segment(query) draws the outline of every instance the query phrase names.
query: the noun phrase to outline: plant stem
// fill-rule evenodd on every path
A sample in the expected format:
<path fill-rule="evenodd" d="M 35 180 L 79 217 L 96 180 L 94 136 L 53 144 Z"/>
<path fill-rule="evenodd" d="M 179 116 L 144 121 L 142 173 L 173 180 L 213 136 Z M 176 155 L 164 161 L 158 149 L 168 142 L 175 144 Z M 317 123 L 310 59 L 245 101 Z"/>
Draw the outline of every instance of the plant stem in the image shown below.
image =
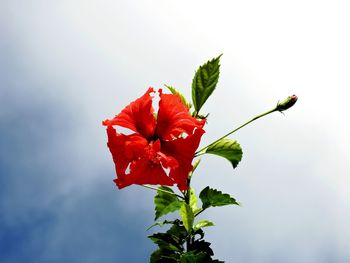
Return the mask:
<path fill-rule="evenodd" d="M 191 236 L 192 228 L 190 232 L 189 232 L 187 237 L 186 238 L 186 247 L 187 253 L 190 249 L 191 240 L 192 234 Z M 190 205 L 190 187 L 189 187 L 185 194 L 185 203 L 189 205 Z"/>
<path fill-rule="evenodd" d="M 183 196 L 176 194 L 176 193 L 161 189 L 153 187 L 146 185 L 140 185 L 143 187 L 151 189 L 156 191 L 160 191 L 166 193 L 174 195 L 184 200 L 185 198 Z"/>
<path fill-rule="evenodd" d="M 204 211 L 206 210 L 204 209 L 201 210 L 194 215 L 196 217 Z"/>
<path fill-rule="evenodd" d="M 195 157 L 199 156 L 205 153 L 205 150 L 219 141 L 223 139 L 237 131 L 250 123 L 260 118 L 278 110 L 276 106 L 275 108 L 257 116 L 253 118 L 247 122 L 230 132 L 221 137 L 213 142 L 207 146 L 199 150 L 195 153 Z"/>

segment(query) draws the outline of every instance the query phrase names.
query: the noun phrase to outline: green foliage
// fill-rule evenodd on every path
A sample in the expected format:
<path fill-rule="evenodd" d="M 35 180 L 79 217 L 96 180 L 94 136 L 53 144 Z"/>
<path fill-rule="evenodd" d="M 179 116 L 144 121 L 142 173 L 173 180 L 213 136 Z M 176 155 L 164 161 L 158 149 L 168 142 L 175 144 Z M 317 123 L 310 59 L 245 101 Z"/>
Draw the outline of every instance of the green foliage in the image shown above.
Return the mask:
<path fill-rule="evenodd" d="M 193 189 L 191 188 L 188 189 L 186 201 L 181 201 L 169 187 L 162 186 L 158 188 L 157 194 L 155 198 L 156 210 L 156 218 L 176 210 L 180 209 L 181 220 L 177 219 L 171 221 L 165 220 L 161 222 L 157 222 L 148 229 L 157 226 L 172 225 L 165 233 L 154 233 L 148 237 L 158 246 L 158 249 L 151 254 L 150 263 L 208 263 L 212 262 L 223 263 L 223 261 L 211 259 L 214 254 L 210 247 L 210 243 L 204 240 L 204 233 L 202 228 L 215 225 L 210 220 L 199 220 L 194 225 L 194 217 L 202 211 L 211 206 L 221 206 L 231 204 L 238 204 L 232 197 L 217 190 L 207 187 L 201 191 L 199 197 L 203 203 L 201 208 L 197 208 L 197 198 Z M 186 250 L 184 244 L 187 243 Z"/>
<path fill-rule="evenodd" d="M 181 255 L 180 258 L 178 262 L 181 263 L 199 263 L 203 262 L 204 263 L 206 259 L 207 255 L 205 253 L 201 252 L 196 254 L 190 251 L 191 252 L 187 252 Z"/>
<path fill-rule="evenodd" d="M 210 220 L 199 220 L 194 225 L 194 217 L 201 211 L 211 206 L 220 206 L 230 204 L 238 204 L 234 199 L 227 194 L 224 194 L 217 190 L 208 187 L 202 190 L 199 196 L 202 202 L 202 208 L 197 208 L 197 198 L 193 189 L 191 188 L 188 189 L 186 202 L 179 199 L 175 194 L 171 188 L 163 186 L 158 188 L 157 195 L 155 196 L 156 212 L 156 219 L 170 212 L 180 210 L 181 220 L 177 219 L 171 221 L 165 220 L 161 222 L 157 222 L 149 228 L 156 226 L 172 225 L 166 232 L 154 233 L 148 237 L 158 246 L 157 250 L 153 252 L 150 258 L 150 263 L 195 263 L 222 262 L 212 259 L 213 253 L 209 243 L 204 240 L 204 233 L 202 228 L 215 225 Z M 185 242 L 187 245 L 185 250 Z"/>
<path fill-rule="evenodd" d="M 239 205 L 239 203 L 232 197 L 228 194 L 222 193 L 222 192 L 215 189 L 209 188 L 209 186 L 208 186 L 202 190 L 199 196 L 202 202 L 202 208 L 205 209 L 212 206 L 214 207 L 217 206 L 222 206 L 234 204 L 235 205 Z"/>
<path fill-rule="evenodd" d="M 198 68 L 193 79 L 192 84 L 192 99 L 195 110 L 198 115 L 201 108 L 212 93 L 215 89 L 219 78 L 220 60 L 221 55 L 208 62 Z"/>
<path fill-rule="evenodd" d="M 184 243 L 186 238 L 188 235 L 187 231 L 184 226 L 182 221 L 178 220 L 175 220 L 173 225 L 171 227 L 167 232 L 168 233 L 178 237 L 178 238 L 180 241 L 180 243 Z"/>
<path fill-rule="evenodd" d="M 190 206 L 195 216 L 201 209 L 202 208 L 197 208 L 197 198 L 196 196 L 193 188 L 190 188 L 190 198 L 189 203 L 190 201 Z"/>
<path fill-rule="evenodd" d="M 204 227 L 214 226 L 214 223 L 208 220 L 200 220 L 196 223 L 195 223 L 193 228 L 194 230 L 195 231 Z"/>
<path fill-rule="evenodd" d="M 207 242 L 204 240 L 194 240 L 190 245 L 189 249 L 190 251 L 194 251 L 196 253 L 204 252 L 207 256 L 211 256 L 214 255 L 213 251 L 210 247 L 211 243 Z"/>
<path fill-rule="evenodd" d="M 173 221 L 167 221 L 172 224 L 171 228 L 165 233 L 158 233 L 148 236 L 154 243 L 158 245 L 159 249 L 152 253 L 150 260 L 151 263 L 167 263 L 178 262 L 180 255 L 184 253 L 184 246 L 185 240 L 188 234 L 181 221 L 177 219 Z"/>
<path fill-rule="evenodd" d="M 178 261 L 178 254 L 177 254 L 173 251 L 161 248 L 152 253 L 150 259 L 150 263 L 177 263 Z"/>
<path fill-rule="evenodd" d="M 179 210 L 183 202 L 184 201 L 180 201 L 171 188 L 163 186 L 162 186 L 158 188 L 157 195 L 156 195 L 154 200 L 155 206 L 155 220 L 166 214 Z"/>
<path fill-rule="evenodd" d="M 225 158 L 232 164 L 233 168 L 236 168 L 239 162 L 241 161 L 243 153 L 239 143 L 237 141 L 225 138 L 210 146 L 206 149 L 206 153 L 214 154 Z"/>
<path fill-rule="evenodd" d="M 192 230 L 189 234 L 181 220 L 177 219 L 173 221 L 166 221 L 167 223 L 172 224 L 171 228 L 164 233 L 156 233 L 148 237 L 158 246 L 158 249 L 151 254 L 150 263 L 177 263 L 181 262 L 186 263 L 198 263 L 223 262 L 212 259 L 213 253 L 212 249 L 210 247 L 210 243 L 203 240 L 204 236 L 204 233 L 202 229 Z M 186 241 L 190 241 L 185 251 L 185 245 Z"/>
<path fill-rule="evenodd" d="M 161 248 L 176 251 L 182 251 L 183 249 L 182 245 L 180 244 L 179 239 L 178 237 L 169 233 L 156 233 L 154 234 L 149 236 L 150 239 Z"/>
<path fill-rule="evenodd" d="M 183 224 L 188 233 L 190 233 L 191 232 L 194 220 L 194 214 L 192 210 L 191 206 L 185 203 L 183 203 L 180 209 L 180 215 L 182 219 L 183 223 Z"/>
<path fill-rule="evenodd" d="M 187 106 L 190 109 L 192 107 L 191 103 L 188 102 L 183 94 L 178 91 L 178 90 L 171 86 L 169 86 L 165 84 L 165 88 L 166 86 L 172 94 L 179 96 L 183 104 Z"/>

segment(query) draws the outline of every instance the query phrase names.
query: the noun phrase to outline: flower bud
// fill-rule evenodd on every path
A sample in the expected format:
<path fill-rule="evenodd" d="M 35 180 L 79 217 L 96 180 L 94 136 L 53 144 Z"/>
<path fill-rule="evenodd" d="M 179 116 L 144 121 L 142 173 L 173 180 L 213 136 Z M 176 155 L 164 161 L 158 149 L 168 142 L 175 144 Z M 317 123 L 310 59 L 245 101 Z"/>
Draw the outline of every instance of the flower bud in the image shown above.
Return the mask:
<path fill-rule="evenodd" d="M 276 109 L 277 110 L 281 112 L 290 108 L 295 104 L 298 99 L 299 98 L 295 95 L 291 95 L 293 96 L 289 96 L 288 98 L 281 102 L 277 104 Z"/>

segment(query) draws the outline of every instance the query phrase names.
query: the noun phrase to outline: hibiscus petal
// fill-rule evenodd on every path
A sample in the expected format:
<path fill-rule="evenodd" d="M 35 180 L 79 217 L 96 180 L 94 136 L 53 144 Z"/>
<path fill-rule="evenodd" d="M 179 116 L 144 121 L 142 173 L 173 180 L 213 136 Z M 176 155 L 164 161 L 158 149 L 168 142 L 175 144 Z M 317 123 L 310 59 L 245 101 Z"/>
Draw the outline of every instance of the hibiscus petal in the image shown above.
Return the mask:
<path fill-rule="evenodd" d="M 160 153 L 161 145 L 159 140 L 151 144 L 149 144 L 147 140 L 141 136 L 137 134 L 128 135 L 118 134 L 112 126 L 108 126 L 107 130 L 108 136 L 108 146 L 112 154 L 116 169 L 117 177 L 114 181 L 118 187 L 120 189 L 133 184 L 137 184 L 141 185 L 145 184 L 164 185 L 172 186 L 175 182 L 170 178 L 169 178 L 163 168 L 164 164 L 167 166 L 176 167 L 178 166 L 177 161 L 172 157 L 168 157 Z"/>
<path fill-rule="evenodd" d="M 150 93 L 154 92 L 153 88 L 149 88 L 143 96 L 132 102 L 122 110 L 122 112 L 117 115 L 112 119 L 103 121 L 103 125 L 108 126 L 114 125 L 118 125 L 132 130 L 133 131 L 137 132 L 146 138 L 153 137 L 156 124 L 156 121 L 154 115 L 154 110 L 152 106 L 152 98 Z"/>
<path fill-rule="evenodd" d="M 147 140 L 141 136 L 137 134 L 128 135 L 118 134 L 112 126 L 107 126 L 108 141 L 107 146 L 108 146 L 113 158 L 114 164 L 115 162 L 116 172 L 118 177 L 126 175 L 126 171 L 131 162 L 139 158 L 139 156 L 142 156 L 145 148 L 148 144 Z"/>
<path fill-rule="evenodd" d="M 160 152 L 159 151 L 158 155 L 160 159 L 162 166 L 167 169 L 170 168 L 176 169 L 179 165 L 178 161 L 173 157 L 172 156 L 168 156 Z"/>
<path fill-rule="evenodd" d="M 171 186 L 175 183 L 172 179 L 167 176 L 163 168 L 160 163 L 157 164 L 151 163 L 149 159 L 145 157 L 131 163 L 130 170 L 130 174 L 119 176 L 114 181 L 118 187 L 120 189 L 127 186 L 134 184 L 142 185 L 147 184 L 158 185 L 164 185 Z"/>
<path fill-rule="evenodd" d="M 175 140 L 164 142 L 163 141 L 161 151 L 168 156 L 175 158 L 179 164 L 177 168 L 171 169 L 169 175 L 175 182 L 180 190 L 183 191 L 187 190 L 188 187 L 187 182 L 189 172 L 192 170 L 192 161 L 194 157 L 195 152 L 199 145 L 201 137 L 204 133 L 204 129 L 196 129 L 193 134 L 188 136 L 185 138 L 179 138 Z"/>
<path fill-rule="evenodd" d="M 171 140 L 178 137 L 183 133 L 185 133 L 191 136 L 195 128 L 201 128 L 205 125 L 205 120 L 198 120 L 190 115 L 188 107 L 182 102 L 179 96 L 171 94 L 163 94 L 161 88 L 159 91 L 160 96 L 159 109 L 157 119 L 156 136 L 164 140 Z"/>
<path fill-rule="evenodd" d="M 153 157 L 149 156 L 152 158 L 158 159 L 158 163 L 160 161 L 162 166 L 165 168 L 176 168 L 178 165 L 178 163 L 176 159 L 170 156 L 168 156 L 161 152 L 161 143 L 159 139 L 158 138 L 151 146 L 152 150 L 154 154 L 154 156 Z"/>

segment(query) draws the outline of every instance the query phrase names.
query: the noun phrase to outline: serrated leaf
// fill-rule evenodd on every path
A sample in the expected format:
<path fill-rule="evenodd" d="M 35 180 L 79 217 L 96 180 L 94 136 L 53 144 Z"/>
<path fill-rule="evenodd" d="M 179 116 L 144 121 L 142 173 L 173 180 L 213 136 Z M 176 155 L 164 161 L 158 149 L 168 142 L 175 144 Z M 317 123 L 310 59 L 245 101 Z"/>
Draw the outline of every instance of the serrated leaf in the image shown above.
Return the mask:
<path fill-rule="evenodd" d="M 211 206 L 215 207 L 216 206 L 222 206 L 234 204 L 235 205 L 239 205 L 239 203 L 232 197 L 229 194 L 223 193 L 221 191 L 214 189 L 208 187 L 210 186 L 208 186 L 202 190 L 199 196 L 202 202 L 202 208 L 205 209 Z"/>
<path fill-rule="evenodd" d="M 221 55 L 217 57 L 199 67 L 194 76 L 192 83 L 192 98 L 193 104 L 195 108 L 196 113 L 198 113 L 203 105 L 215 89 L 219 78 L 219 74 L 220 64 L 219 65 Z"/>
<path fill-rule="evenodd" d="M 209 146 L 204 153 L 208 153 L 217 155 L 226 158 L 232 164 L 233 168 L 236 168 L 239 162 L 241 161 L 243 153 L 240 145 L 237 141 L 225 138 L 224 138 L 214 144 Z"/>
<path fill-rule="evenodd" d="M 182 219 L 183 223 L 184 226 L 188 233 L 192 230 L 192 228 L 194 220 L 194 214 L 191 208 L 188 204 L 184 203 L 183 203 L 180 210 L 180 215 Z"/>
<path fill-rule="evenodd" d="M 171 188 L 163 186 L 161 186 L 157 192 L 157 194 L 154 199 L 155 207 L 155 220 L 156 220 L 162 216 L 171 212 L 173 212 L 180 209 L 183 202 L 184 201 L 180 201 Z"/>
<path fill-rule="evenodd" d="M 194 231 L 196 231 L 201 228 L 205 227 L 214 226 L 214 223 L 208 220 L 199 220 L 198 222 L 194 224 L 194 228 L 193 226 Z"/>
<path fill-rule="evenodd" d="M 164 84 L 169 90 L 172 94 L 179 96 L 183 104 L 187 106 L 188 110 L 189 109 L 192 107 L 191 102 L 190 104 L 182 93 L 181 93 L 175 88 L 171 86 L 169 86 L 165 84 Z"/>

